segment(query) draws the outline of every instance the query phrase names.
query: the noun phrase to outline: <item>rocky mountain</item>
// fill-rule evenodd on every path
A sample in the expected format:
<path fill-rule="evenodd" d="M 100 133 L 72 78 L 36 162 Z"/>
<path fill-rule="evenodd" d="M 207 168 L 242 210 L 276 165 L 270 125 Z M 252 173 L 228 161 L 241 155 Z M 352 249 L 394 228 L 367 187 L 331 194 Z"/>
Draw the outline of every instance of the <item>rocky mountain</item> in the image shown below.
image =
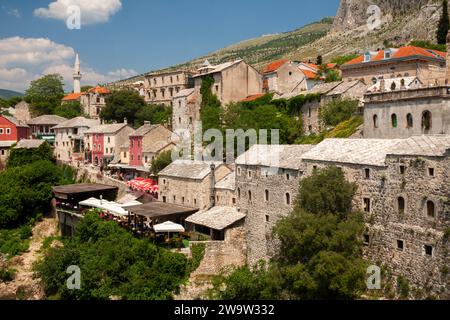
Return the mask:
<path fill-rule="evenodd" d="M 442 0 L 341 0 L 335 19 L 325 17 L 322 21 L 305 26 L 294 31 L 252 39 L 225 48 L 169 69 L 198 65 L 207 59 L 212 63 L 219 63 L 241 57 L 260 70 L 267 62 L 282 58 L 305 61 L 310 60 L 314 61 L 318 55 L 322 55 L 325 61 L 329 61 L 334 57 L 345 54 L 362 53 L 368 49 L 373 50 L 390 45 L 404 45 L 413 40 L 424 40 L 435 41 L 438 22 L 442 12 Z M 119 82 L 121 84 L 142 80 L 142 75 Z M 378 16 L 380 24 L 375 23 Z M 377 5 L 379 10 L 372 6 Z"/>

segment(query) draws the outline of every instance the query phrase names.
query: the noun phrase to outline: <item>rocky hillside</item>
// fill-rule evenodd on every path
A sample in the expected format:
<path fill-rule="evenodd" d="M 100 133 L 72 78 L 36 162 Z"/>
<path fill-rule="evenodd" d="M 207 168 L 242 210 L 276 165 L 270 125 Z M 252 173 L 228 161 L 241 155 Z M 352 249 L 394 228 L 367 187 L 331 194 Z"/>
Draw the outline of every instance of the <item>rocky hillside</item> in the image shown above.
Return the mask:
<path fill-rule="evenodd" d="M 354 53 L 361 53 L 369 49 L 373 50 L 384 47 L 388 43 L 394 45 L 403 45 L 413 40 L 435 40 L 437 26 L 442 10 L 442 0 L 342 0 L 335 18 L 324 18 L 322 21 L 305 26 L 294 31 L 248 40 L 228 47 L 199 58 L 171 68 L 199 65 L 207 58 L 212 63 L 218 63 L 238 58 L 243 58 L 260 70 L 267 62 L 282 58 L 297 60 L 315 60 L 318 55 L 322 55 L 326 62 L 339 55 Z M 381 13 L 381 26 L 371 31 L 367 23 L 370 16 L 367 10 L 373 4 L 379 6 Z M 142 76 L 124 80 L 121 84 L 141 80 Z"/>

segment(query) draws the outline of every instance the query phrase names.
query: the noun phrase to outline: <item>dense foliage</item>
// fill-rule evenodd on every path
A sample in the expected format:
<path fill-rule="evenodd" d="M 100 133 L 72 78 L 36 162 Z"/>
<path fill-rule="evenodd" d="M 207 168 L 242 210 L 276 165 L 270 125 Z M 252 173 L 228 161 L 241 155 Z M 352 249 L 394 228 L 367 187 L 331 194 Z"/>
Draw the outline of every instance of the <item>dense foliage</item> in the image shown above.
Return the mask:
<path fill-rule="evenodd" d="M 324 80 L 324 82 L 328 83 L 342 80 L 342 78 L 338 70 L 332 68 L 328 68 L 328 66 L 326 65 L 321 65 L 319 68 L 318 72 L 318 76 L 319 78 Z"/>
<path fill-rule="evenodd" d="M 153 124 L 161 124 L 170 122 L 172 111 L 172 109 L 163 105 L 147 105 L 144 99 L 139 94 L 139 93 L 133 90 L 123 90 L 119 91 L 113 91 L 106 99 L 106 105 L 102 110 L 100 114 L 100 118 L 108 122 L 116 121 L 121 124 L 125 119 L 136 128 L 143 125 L 144 121 L 149 121 Z"/>
<path fill-rule="evenodd" d="M 366 264 L 362 258 L 362 235 L 364 228 L 362 215 L 351 211 L 352 199 L 356 191 L 356 186 L 346 181 L 342 169 L 334 167 L 322 170 L 315 170 L 311 176 L 302 180 L 299 189 L 299 197 L 292 213 L 277 223 L 274 232 L 280 242 L 279 252 L 270 262 L 268 266 L 260 265 L 253 268 L 246 267 L 238 268 L 228 276 L 218 277 L 214 283 L 213 297 L 226 299 L 355 299 L 363 292 Z"/>
<path fill-rule="evenodd" d="M 156 175 L 156 177 L 159 173 L 161 171 L 165 168 L 172 163 L 172 152 L 169 150 L 161 153 L 155 158 L 151 161 L 151 174 Z"/>
<path fill-rule="evenodd" d="M 38 79 L 31 82 L 30 87 L 26 91 L 25 100 L 31 104 L 32 108 L 32 112 L 34 116 L 38 116 L 46 114 L 54 114 L 55 108 L 61 105 L 61 100 L 64 96 L 63 79 L 60 75 L 56 74 L 46 75 Z"/>
<path fill-rule="evenodd" d="M 335 63 L 340 66 L 358 57 L 360 55 L 356 54 L 347 54 L 349 55 L 344 55 L 335 57 L 330 61 L 333 63 Z"/>
<path fill-rule="evenodd" d="M 327 126 L 335 126 L 344 121 L 349 120 L 356 111 L 358 106 L 358 100 L 351 100 L 345 99 L 347 100 L 336 100 L 329 103 L 327 105 L 320 109 L 320 113 L 319 116 L 321 121 Z"/>
<path fill-rule="evenodd" d="M 414 40 L 410 42 L 409 45 L 423 48 L 427 49 L 436 50 L 444 52 L 448 51 L 447 50 L 447 45 L 445 44 L 439 44 L 433 43 L 429 41 L 421 40 Z"/>
<path fill-rule="evenodd" d="M 69 119 L 71 119 L 83 115 L 83 111 L 81 105 L 79 101 L 69 101 L 71 102 L 66 102 L 55 107 L 53 114 Z"/>
<path fill-rule="evenodd" d="M 13 228 L 28 222 L 40 214 L 45 214 L 49 212 L 50 208 L 50 202 L 52 198 L 52 187 L 55 185 L 68 184 L 73 182 L 74 178 L 74 170 L 67 166 L 63 166 L 59 167 L 55 165 L 51 149 L 46 142 L 37 149 L 12 149 L 6 170 L 0 173 L 0 228 Z"/>
<path fill-rule="evenodd" d="M 443 4 L 443 8 L 442 15 L 439 21 L 437 31 L 437 40 L 438 44 L 446 45 L 447 41 L 447 36 L 448 32 L 450 29 L 450 19 L 448 9 L 448 2 L 447 0 L 443 0 L 442 2 Z"/>
<path fill-rule="evenodd" d="M 217 96 L 212 93 L 212 87 L 214 83 L 214 79 L 213 76 L 207 76 L 202 79 L 202 83 L 200 91 L 201 97 L 201 114 L 202 128 L 204 132 L 210 129 L 222 129 L 221 116 L 221 104 Z"/>
<path fill-rule="evenodd" d="M 106 300 L 116 298 L 127 300 L 160 300 L 171 299 L 172 295 L 188 274 L 188 263 L 184 255 L 174 253 L 156 246 L 144 239 L 137 239 L 113 222 L 103 222 L 95 213 L 89 213 L 77 227 L 74 238 L 63 240 L 63 247 L 48 249 L 43 260 L 35 266 L 36 273 L 42 280 L 47 295 L 63 299 L 84 300 Z M 68 276 L 65 270 L 72 265 L 80 266 L 81 272 L 81 290 L 68 290 L 66 284 Z"/>

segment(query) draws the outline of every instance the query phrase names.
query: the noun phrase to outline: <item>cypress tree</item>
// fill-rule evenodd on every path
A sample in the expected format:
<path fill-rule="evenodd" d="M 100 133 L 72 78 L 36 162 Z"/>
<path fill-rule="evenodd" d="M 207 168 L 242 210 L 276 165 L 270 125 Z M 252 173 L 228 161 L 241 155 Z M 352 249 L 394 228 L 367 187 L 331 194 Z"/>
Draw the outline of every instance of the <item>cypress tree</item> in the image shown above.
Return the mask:
<path fill-rule="evenodd" d="M 443 10 L 441 18 L 438 25 L 437 36 L 438 45 L 439 44 L 446 44 L 446 40 L 448 32 L 450 28 L 450 20 L 448 10 L 448 4 L 447 0 L 443 0 Z"/>

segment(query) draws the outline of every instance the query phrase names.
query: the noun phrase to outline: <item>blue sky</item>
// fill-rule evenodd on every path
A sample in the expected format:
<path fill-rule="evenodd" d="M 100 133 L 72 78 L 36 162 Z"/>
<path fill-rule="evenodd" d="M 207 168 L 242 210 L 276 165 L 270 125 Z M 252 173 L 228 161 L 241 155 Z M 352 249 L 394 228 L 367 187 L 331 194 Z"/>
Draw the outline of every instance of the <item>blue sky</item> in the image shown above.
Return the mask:
<path fill-rule="evenodd" d="M 245 39 L 268 34 L 292 30 L 327 16 L 334 16 L 340 0 L 319 0 L 311 1 L 289 0 L 189 0 L 32 0 L 24 0 L 12 1 L 0 0 L 0 40 L 15 37 L 30 39 L 46 38 L 54 44 L 62 45 L 80 53 L 83 68 L 87 68 L 96 74 L 107 75 L 119 70 L 126 70 L 139 73 L 183 62 Z M 91 3 L 109 1 L 114 9 L 102 8 L 101 10 L 110 10 L 102 21 L 95 21 L 82 25 L 81 30 L 69 30 L 64 20 L 53 13 L 48 10 L 49 4 L 54 2 Z M 0 42 L 0 68 L 22 68 L 35 77 L 41 71 L 33 66 L 13 65 L 13 60 L 2 64 L 2 42 Z M 96 20 L 96 14 L 89 12 L 85 15 L 82 9 L 82 18 Z M 40 15 L 34 11 L 41 7 L 48 12 Z M 0 87 L 7 83 L 0 72 Z M 69 64 L 69 52 L 64 63 Z M 52 64 L 46 63 L 46 68 Z"/>

